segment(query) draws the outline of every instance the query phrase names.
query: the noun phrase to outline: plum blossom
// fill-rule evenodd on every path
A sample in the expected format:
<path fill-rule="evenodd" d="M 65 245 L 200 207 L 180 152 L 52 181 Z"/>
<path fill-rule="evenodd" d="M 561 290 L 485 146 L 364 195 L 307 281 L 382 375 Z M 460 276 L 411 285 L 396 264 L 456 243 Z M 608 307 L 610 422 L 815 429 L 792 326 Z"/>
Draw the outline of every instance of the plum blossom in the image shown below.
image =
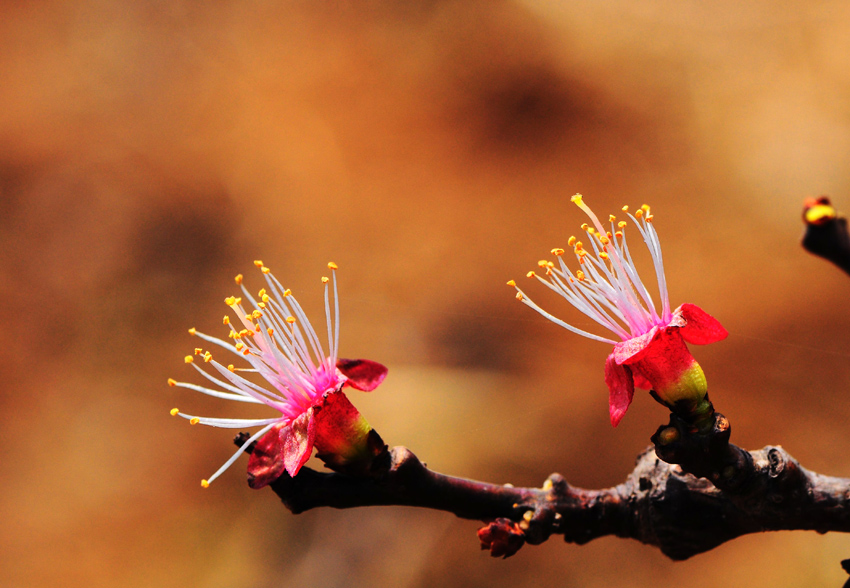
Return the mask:
<path fill-rule="evenodd" d="M 210 350 L 198 347 L 184 361 L 216 387 L 209 387 L 168 379 L 169 385 L 187 389 L 225 400 L 265 405 L 275 413 L 271 417 L 254 419 L 202 417 L 171 409 L 172 416 L 181 416 L 193 424 L 236 429 L 260 427 L 213 475 L 200 483 L 205 488 L 231 466 L 251 444 L 256 443 L 248 463 L 249 483 L 255 489 L 273 482 L 285 471 L 294 477 L 315 448 L 330 466 L 344 468 L 367 457 L 381 440 L 342 392 L 344 385 L 365 391 L 373 390 L 382 382 L 388 370 L 374 361 L 338 359 L 339 339 L 339 306 L 335 263 L 327 264 L 333 275 L 333 316 L 331 310 L 328 277 L 323 277 L 329 350 L 326 354 L 317 334 L 302 308 L 289 289 L 284 288 L 262 261 L 254 261 L 266 279 L 266 286 L 254 297 L 243 284 L 242 274 L 234 278 L 242 291 L 242 297 L 230 296 L 225 301 L 237 318 L 235 322 L 226 314 L 222 322 L 229 330 L 229 342 L 189 328 L 190 334 L 237 357 L 244 367 L 218 359 Z"/>
<path fill-rule="evenodd" d="M 557 318 L 537 305 L 512 280 L 507 283 L 517 290 L 517 299 L 558 325 L 582 336 L 615 346 L 605 365 L 605 380 L 609 390 L 609 412 L 612 425 L 617 426 L 632 402 L 635 386 L 652 391 L 656 398 L 675 411 L 696 418 L 711 410 L 707 397 L 707 382 L 703 371 L 691 354 L 686 344 L 707 344 L 724 339 L 728 334 L 718 321 L 693 304 L 684 304 L 671 311 L 659 239 L 654 227 L 650 206 L 644 205 L 630 215 L 627 207 L 621 208 L 637 229 L 649 252 L 654 268 L 660 302 L 659 308 L 638 273 L 626 240 L 627 221 L 609 215 L 607 228 L 584 202 L 579 193 L 571 200 L 588 215 L 592 224 L 583 223 L 582 228 L 587 234 L 588 248 L 573 236 L 568 241 L 581 268 L 573 273 L 563 260 L 564 249 L 558 248 L 551 250 L 558 262 L 543 260 L 537 263 L 544 275 L 531 271 L 527 276 L 538 280 L 564 298 L 585 315 L 612 333 L 616 339 L 582 330 Z"/>

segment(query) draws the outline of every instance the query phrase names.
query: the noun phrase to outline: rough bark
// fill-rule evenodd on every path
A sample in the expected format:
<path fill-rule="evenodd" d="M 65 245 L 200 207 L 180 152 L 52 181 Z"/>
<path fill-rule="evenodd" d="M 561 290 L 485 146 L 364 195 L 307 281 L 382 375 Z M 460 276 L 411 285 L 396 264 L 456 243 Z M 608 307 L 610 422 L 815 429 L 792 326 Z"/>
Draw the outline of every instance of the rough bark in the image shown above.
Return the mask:
<path fill-rule="evenodd" d="M 304 467 L 294 479 L 285 474 L 270 486 L 294 514 L 318 507 L 346 508 L 385 505 L 406 505 L 441 510 L 486 523 L 479 533 L 483 547 L 496 556 L 511 556 L 525 543 L 540 544 L 554 534 L 563 536 L 567 542 L 582 544 L 606 535 L 635 539 L 658 548 L 671 559 L 682 561 L 744 534 L 775 530 L 850 531 L 850 479 L 830 477 L 807 471 L 779 445 L 749 452 L 728 443 L 730 428 L 726 418 L 715 413 L 713 426 L 702 432 L 672 414 L 670 424 L 660 427 L 653 439 L 656 445 L 645 450 L 624 482 L 610 489 L 590 490 L 571 486 L 560 474 L 552 474 L 539 489 L 492 484 L 448 476 L 430 470 L 406 447 L 390 449 L 371 476 L 355 477 L 338 473 L 322 473 Z"/>

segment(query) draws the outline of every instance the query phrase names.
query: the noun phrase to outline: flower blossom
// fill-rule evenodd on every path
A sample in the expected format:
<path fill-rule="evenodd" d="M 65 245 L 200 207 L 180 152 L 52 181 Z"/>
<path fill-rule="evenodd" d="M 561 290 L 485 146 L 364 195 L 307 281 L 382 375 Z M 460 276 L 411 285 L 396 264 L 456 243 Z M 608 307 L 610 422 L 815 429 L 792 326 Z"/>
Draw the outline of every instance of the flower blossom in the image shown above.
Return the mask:
<path fill-rule="evenodd" d="M 691 354 L 686 344 L 707 344 L 724 339 L 728 334 L 718 321 L 693 304 L 683 304 L 671 312 L 660 245 L 649 206 L 645 205 L 630 215 L 626 206 L 622 209 L 635 225 L 648 249 L 654 266 L 660 301 L 659 310 L 637 271 L 626 240 L 627 221 L 617 221 L 614 215 L 609 216 L 609 228 L 605 227 L 585 203 L 579 193 L 571 199 L 590 218 L 592 225 L 582 224 L 588 236 L 589 248 L 572 236 L 567 243 L 573 249 L 580 268 L 573 274 L 563 260 L 564 248 L 552 249 L 558 263 L 542 260 L 537 264 L 543 271 L 544 277 L 531 270 L 527 276 L 538 280 L 563 297 L 585 315 L 612 333 L 618 340 L 584 331 L 555 317 L 538 306 L 512 280 L 507 283 L 517 290 L 517 299 L 558 325 L 582 336 L 615 346 L 605 365 L 605 380 L 609 390 L 609 412 L 612 425 L 617 426 L 632 401 L 635 387 L 650 390 L 656 398 L 676 412 L 697 419 L 713 410 L 707 398 L 707 382 L 703 371 Z"/>
<path fill-rule="evenodd" d="M 285 470 L 293 477 L 310 456 L 314 447 L 329 466 L 338 469 L 362 465 L 383 445 L 379 437 L 341 391 L 345 385 L 364 391 L 374 390 L 388 373 L 384 365 L 367 360 L 338 360 L 339 310 L 335 263 L 327 264 L 333 275 L 333 318 L 329 298 L 329 278 L 323 277 L 329 351 L 326 355 L 318 336 L 297 300 L 260 261 L 254 261 L 266 278 L 266 286 L 254 298 L 242 283 L 242 274 L 234 279 L 244 293 L 242 297 L 229 296 L 225 301 L 237 318 L 236 326 L 226 314 L 222 322 L 230 329 L 230 342 L 189 329 L 190 334 L 246 361 L 249 367 L 240 367 L 215 359 L 211 351 L 198 347 L 184 360 L 217 387 L 213 388 L 168 379 L 169 385 L 188 389 L 221 399 L 265 405 L 279 414 L 267 418 L 247 419 L 200 417 L 172 409 L 171 416 L 180 416 L 195 424 L 237 429 L 261 427 L 259 431 L 249 437 L 226 463 L 201 484 L 205 488 L 228 468 L 252 443 L 256 443 L 248 463 L 249 484 L 256 489 L 275 481 Z"/>

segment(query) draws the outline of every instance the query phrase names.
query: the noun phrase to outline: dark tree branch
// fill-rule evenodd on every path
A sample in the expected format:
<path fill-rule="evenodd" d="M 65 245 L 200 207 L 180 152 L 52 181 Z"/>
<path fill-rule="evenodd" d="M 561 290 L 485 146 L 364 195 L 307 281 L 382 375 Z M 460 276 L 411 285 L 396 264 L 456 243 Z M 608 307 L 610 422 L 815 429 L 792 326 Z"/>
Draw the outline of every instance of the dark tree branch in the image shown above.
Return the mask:
<path fill-rule="evenodd" d="M 806 230 L 802 242 L 803 247 L 811 253 L 828 260 L 835 264 L 850 275 L 850 235 L 848 231 L 846 219 L 837 215 L 829 200 L 825 195 L 814 199 L 807 199 L 804 206 L 803 217 L 806 226 Z"/>
<path fill-rule="evenodd" d="M 403 447 L 393 448 L 372 477 L 355 477 L 338 473 L 321 473 L 304 467 L 294 479 L 286 474 L 270 485 L 288 509 L 297 514 L 316 507 L 350 508 L 359 506 L 404 505 L 448 511 L 459 517 L 489 523 L 478 532 L 483 546 L 496 556 L 512 555 L 525 543 L 540 544 L 554 534 L 561 534 L 567 542 L 582 544 L 606 535 L 631 538 L 656 547 L 673 560 L 686 559 L 744 534 L 772 530 L 850 531 L 850 479 L 829 477 L 807 471 L 782 448 L 769 446 L 751 453 L 728 443 L 730 428 L 727 418 L 715 413 L 713 426 L 701 431 L 674 415 L 653 437 L 654 445 L 639 456 L 634 470 L 621 485 L 601 490 L 587 490 L 569 485 L 560 474 L 552 474 L 540 488 L 518 488 L 451 477 L 429 470 L 412 452 Z"/>

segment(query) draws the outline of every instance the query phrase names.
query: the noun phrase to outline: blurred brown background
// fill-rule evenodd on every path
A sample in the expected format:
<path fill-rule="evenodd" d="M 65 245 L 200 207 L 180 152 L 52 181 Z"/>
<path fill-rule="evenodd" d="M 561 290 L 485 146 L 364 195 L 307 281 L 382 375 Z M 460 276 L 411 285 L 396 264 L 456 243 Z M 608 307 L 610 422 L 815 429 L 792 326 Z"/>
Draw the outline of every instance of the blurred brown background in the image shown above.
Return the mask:
<path fill-rule="evenodd" d="M 195 346 L 187 327 L 222 334 L 220 320 L 236 272 L 259 288 L 252 259 L 263 259 L 321 322 L 321 276 L 329 259 L 340 264 L 343 355 L 383 361 L 391 376 L 375 393 L 349 396 L 390 444 L 406 444 L 438 471 L 519 485 L 539 485 L 552 470 L 584 488 L 619 484 L 666 413 L 643 393 L 616 431 L 608 423 L 603 367 L 607 347 L 562 331 L 515 302 L 504 281 L 520 277 L 585 221 L 567 198 L 579 191 L 601 215 L 625 205 L 653 204 L 674 304 L 692 301 L 720 319 L 730 332 L 729 340 L 694 351 L 708 375 L 714 404 L 733 421 L 733 440 L 747 448 L 780 443 L 812 470 L 850 477 L 847 387 L 850 377 L 850 279 L 800 248 L 802 198 L 826 192 L 844 211 L 850 209 L 850 6 L 838 1 L 738 2 L 526 1 L 481 2 L 5 2 L 0 12 L 0 293 L 6 304 L 5 343 L 0 354 L 3 458 L 0 462 L 0 583 L 4 586 L 574 586 L 839 586 L 846 577 L 838 562 L 850 556 L 850 537 L 801 532 L 748 536 L 680 564 L 637 542 L 607 538 L 579 548 L 554 539 L 501 562 L 478 550 L 475 524 L 444 513 L 395 508 L 288 513 L 271 492 L 247 489 L 243 460 L 205 492 L 198 485 L 232 453 L 229 431 L 187 426 L 167 415 L 172 406 L 211 416 L 246 416 L 227 403 L 166 386 L 167 377 L 193 378 L 181 357 Z M 565 319 L 577 319 L 564 304 L 531 287 L 540 302 Z"/>

